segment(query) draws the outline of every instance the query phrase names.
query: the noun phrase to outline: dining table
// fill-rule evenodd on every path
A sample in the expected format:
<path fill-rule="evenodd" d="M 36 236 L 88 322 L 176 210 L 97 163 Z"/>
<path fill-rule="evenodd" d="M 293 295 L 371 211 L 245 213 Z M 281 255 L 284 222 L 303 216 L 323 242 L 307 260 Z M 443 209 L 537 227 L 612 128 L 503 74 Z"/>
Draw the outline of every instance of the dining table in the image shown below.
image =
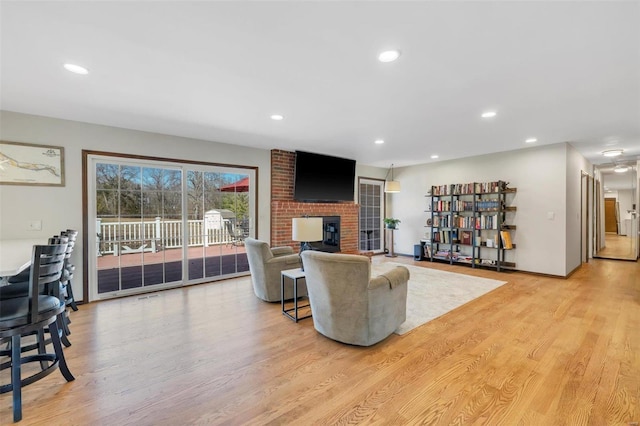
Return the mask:
<path fill-rule="evenodd" d="M 26 238 L 22 239 L 0 239 L 0 286 L 8 283 L 7 279 L 17 274 L 30 267 L 31 263 L 32 253 L 34 245 L 42 244 L 46 244 L 46 240 L 42 238 Z"/>

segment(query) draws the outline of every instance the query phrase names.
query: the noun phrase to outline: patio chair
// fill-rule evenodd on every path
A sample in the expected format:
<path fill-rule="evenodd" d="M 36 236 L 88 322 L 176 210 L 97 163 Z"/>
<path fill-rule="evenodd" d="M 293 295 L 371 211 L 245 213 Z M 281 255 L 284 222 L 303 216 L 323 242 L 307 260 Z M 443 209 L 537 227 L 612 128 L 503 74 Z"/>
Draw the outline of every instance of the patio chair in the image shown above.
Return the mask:
<path fill-rule="evenodd" d="M 225 221 L 225 225 L 229 238 L 227 241 L 227 246 L 230 245 L 235 246 L 239 246 L 244 244 L 245 238 L 244 232 L 242 229 L 234 227 L 232 223 L 228 221 Z"/>

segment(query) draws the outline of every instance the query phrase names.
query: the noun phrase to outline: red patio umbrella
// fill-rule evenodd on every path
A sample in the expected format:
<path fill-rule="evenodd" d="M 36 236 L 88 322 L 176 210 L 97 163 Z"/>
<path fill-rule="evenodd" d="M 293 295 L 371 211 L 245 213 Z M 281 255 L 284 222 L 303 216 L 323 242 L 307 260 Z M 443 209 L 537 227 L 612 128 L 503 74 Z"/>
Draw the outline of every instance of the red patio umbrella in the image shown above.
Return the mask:
<path fill-rule="evenodd" d="M 248 192 L 249 188 L 249 177 L 247 176 L 233 183 L 226 185 L 222 186 L 220 189 L 221 192 Z"/>

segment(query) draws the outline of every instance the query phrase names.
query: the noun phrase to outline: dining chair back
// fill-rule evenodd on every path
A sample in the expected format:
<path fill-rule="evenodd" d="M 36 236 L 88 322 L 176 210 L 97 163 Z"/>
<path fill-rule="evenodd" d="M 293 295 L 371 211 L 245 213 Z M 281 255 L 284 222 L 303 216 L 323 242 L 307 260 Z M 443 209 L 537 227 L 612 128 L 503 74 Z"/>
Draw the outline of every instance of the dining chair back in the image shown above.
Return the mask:
<path fill-rule="evenodd" d="M 51 245 L 37 245 L 33 246 L 28 295 L 3 300 L 0 311 L 0 342 L 9 344 L 9 349 L 0 351 L 0 355 L 9 356 L 11 360 L 0 363 L 0 370 L 11 369 L 10 383 L 0 385 L 0 393 L 12 392 L 13 414 L 14 423 L 22 419 L 22 388 L 52 373 L 55 369 L 59 369 L 67 381 L 74 380 L 65 360 L 56 319 L 65 308 L 64 302 L 55 296 L 48 294 L 42 294 L 41 288 L 58 286 L 64 264 L 64 258 L 66 254 L 67 244 L 55 244 Z M 22 354 L 21 337 L 36 331 L 42 332 L 48 326 L 54 353 Z M 40 368 L 27 377 L 22 378 L 22 365 L 32 362 L 40 362 Z"/>
<path fill-rule="evenodd" d="M 64 270 L 66 275 L 62 275 L 64 280 L 63 285 L 65 300 L 66 305 L 71 307 L 73 311 L 77 311 L 78 309 L 73 293 L 72 280 L 75 269 L 75 265 L 71 262 L 70 255 L 69 258 L 65 264 Z M 79 231 L 71 229 L 67 229 L 66 231 L 61 232 L 61 236 L 67 236 L 71 245 L 72 251 L 75 247 L 76 242 L 79 232 Z"/>
<path fill-rule="evenodd" d="M 51 244 L 67 244 L 67 246 L 64 257 L 64 262 L 60 280 L 57 286 L 53 285 L 50 289 L 46 289 L 47 294 L 53 295 L 61 300 L 65 303 L 65 310 L 57 318 L 62 343 L 67 347 L 71 346 L 71 343 L 68 337 L 71 333 L 69 326 L 71 322 L 66 308 L 67 304 L 66 300 L 67 296 L 67 289 L 73 276 L 73 271 L 69 272 L 69 264 L 75 241 L 71 241 L 62 231 L 61 236 L 56 236 L 49 238 L 48 243 Z"/>

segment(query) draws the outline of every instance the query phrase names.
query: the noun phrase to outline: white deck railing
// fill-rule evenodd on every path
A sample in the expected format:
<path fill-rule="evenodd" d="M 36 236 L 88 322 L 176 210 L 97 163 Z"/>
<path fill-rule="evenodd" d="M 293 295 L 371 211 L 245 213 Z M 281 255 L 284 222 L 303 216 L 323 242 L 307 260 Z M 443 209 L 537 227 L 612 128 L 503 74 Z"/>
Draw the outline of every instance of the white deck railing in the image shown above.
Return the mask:
<path fill-rule="evenodd" d="M 104 222 L 99 218 L 96 222 L 96 228 L 98 232 L 98 255 L 111 254 L 116 255 L 144 251 L 156 252 L 161 249 L 177 248 L 182 247 L 184 237 L 182 233 L 182 220 L 162 220 L 157 217 L 155 221 L 137 222 Z M 225 225 L 223 229 L 205 229 L 204 220 L 187 220 L 188 232 L 188 246 L 206 246 L 220 244 L 230 244 L 237 240 Z"/>

